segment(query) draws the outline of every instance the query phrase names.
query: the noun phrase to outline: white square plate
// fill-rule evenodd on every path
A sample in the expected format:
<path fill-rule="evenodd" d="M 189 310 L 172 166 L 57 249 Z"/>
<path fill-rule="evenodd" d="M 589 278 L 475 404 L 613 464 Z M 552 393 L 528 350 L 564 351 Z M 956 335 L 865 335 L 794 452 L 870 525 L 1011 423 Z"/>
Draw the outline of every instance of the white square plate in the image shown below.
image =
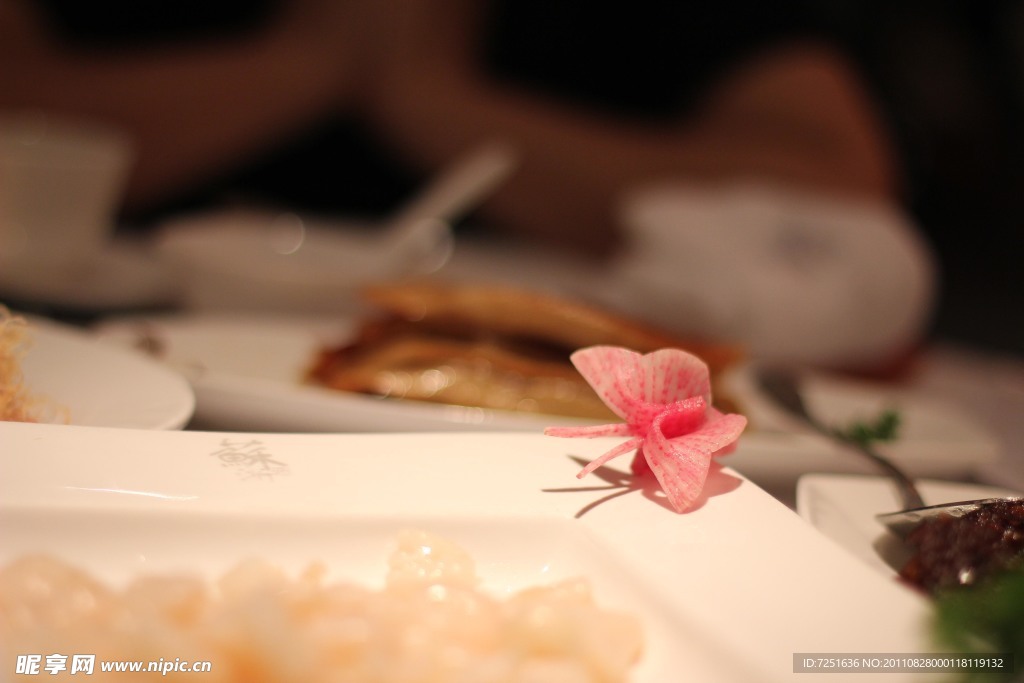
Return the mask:
<path fill-rule="evenodd" d="M 576 575 L 590 579 L 599 604 L 636 613 L 645 628 L 646 652 L 632 679 L 637 683 L 661 683 L 672 680 L 727 681 L 805 680 L 792 672 L 794 652 L 921 652 L 929 649 L 925 628 L 930 606 L 922 598 L 858 562 L 755 485 L 727 469 L 710 479 L 701 507 L 686 515 L 672 512 L 658 492 L 639 487 L 619 469 L 607 465 L 582 481 L 574 478 L 581 464 L 606 450 L 615 441 L 559 439 L 524 433 L 294 435 L 123 430 L 0 423 L 0 562 L 28 552 L 50 552 L 110 581 L 119 582 L 134 574 L 181 570 L 214 575 L 255 554 L 292 571 L 322 559 L 336 576 L 374 585 L 383 579 L 386 554 L 401 529 L 413 527 L 444 535 L 463 545 L 476 559 L 487 589 L 501 592 Z"/>

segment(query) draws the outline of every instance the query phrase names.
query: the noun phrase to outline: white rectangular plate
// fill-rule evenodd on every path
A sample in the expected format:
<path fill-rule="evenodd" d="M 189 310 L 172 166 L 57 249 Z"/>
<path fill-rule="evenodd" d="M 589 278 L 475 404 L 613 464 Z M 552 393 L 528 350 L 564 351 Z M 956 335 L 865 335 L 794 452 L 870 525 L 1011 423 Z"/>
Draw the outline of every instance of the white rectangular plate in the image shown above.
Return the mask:
<path fill-rule="evenodd" d="M 213 576 L 247 557 L 259 556 L 294 571 L 316 560 L 327 561 L 334 576 L 376 585 L 383 579 L 385 558 L 400 529 L 419 528 L 453 538 L 475 557 L 486 588 L 501 592 L 571 576 L 590 578 L 599 604 L 631 611 L 643 620 L 647 650 L 633 680 L 641 683 L 688 679 L 706 681 L 790 680 L 795 652 L 921 652 L 929 649 L 924 626 L 930 610 L 925 600 L 858 562 L 755 485 L 727 469 L 711 479 L 702 506 L 688 514 L 675 514 L 653 490 L 634 487 L 622 468 L 605 467 L 581 481 L 574 477 L 580 466 L 616 442 L 605 440 L 566 440 L 521 433 L 303 435 L 149 431 L 0 423 L 0 538 L 0 561 L 37 550 L 52 553 L 116 583 L 136 574 L 180 569 Z"/>

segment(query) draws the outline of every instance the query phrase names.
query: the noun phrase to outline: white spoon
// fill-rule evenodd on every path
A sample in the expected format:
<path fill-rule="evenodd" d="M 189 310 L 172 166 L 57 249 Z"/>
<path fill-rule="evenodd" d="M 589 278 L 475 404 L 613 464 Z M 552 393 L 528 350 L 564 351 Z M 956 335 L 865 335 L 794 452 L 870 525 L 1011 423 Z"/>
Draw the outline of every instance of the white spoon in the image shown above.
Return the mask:
<path fill-rule="evenodd" d="M 778 369 L 760 369 L 757 373 L 757 385 L 780 406 L 822 434 L 838 441 L 871 460 L 888 475 L 896 486 L 903 508 L 897 511 L 877 514 L 876 518 L 901 538 L 905 538 L 915 527 L 929 519 L 945 514 L 955 517 L 960 517 L 983 507 L 1009 501 L 1020 501 L 1019 497 L 994 498 L 954 502 L 927 506 L 924 502 L 915 484 L 905 472 L 869 446 L 852 440 L 821 422 L 810 413 L 801 395 L 797 376 L 790 371 Z"/>
<path fill-rule="evenodd" d="M 388 220 L 377 245 L 386 254 L 401 254 L 402 265 L 413 271 L 426 272 L 436 269 L 446 261 L 452 248 L 451 224 L 466 213 L 475 208 L 509 176 L 517 165 L 517 158 L 511 147 L 500 143 L 488 142 L 459 158 L 444 170 L 419 193 Z"/>

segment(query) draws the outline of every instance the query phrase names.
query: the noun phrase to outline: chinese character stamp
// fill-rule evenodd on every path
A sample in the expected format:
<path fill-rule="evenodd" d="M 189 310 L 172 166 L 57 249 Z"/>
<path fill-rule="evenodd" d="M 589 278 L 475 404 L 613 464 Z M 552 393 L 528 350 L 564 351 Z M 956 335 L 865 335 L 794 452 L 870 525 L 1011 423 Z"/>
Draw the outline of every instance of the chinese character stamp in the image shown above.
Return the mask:
<path fill-rule="evenodd" d="M 241 479 L 263 479 L 272 480 L 277 477 L 291 474 L 288 464 L 275 459 L 263 442 L 257 439 L 234 439 L 226 436 L 221 442 L 220 446 L 209 455 L 218 459 L 222 467 L 231 468 Z"/>

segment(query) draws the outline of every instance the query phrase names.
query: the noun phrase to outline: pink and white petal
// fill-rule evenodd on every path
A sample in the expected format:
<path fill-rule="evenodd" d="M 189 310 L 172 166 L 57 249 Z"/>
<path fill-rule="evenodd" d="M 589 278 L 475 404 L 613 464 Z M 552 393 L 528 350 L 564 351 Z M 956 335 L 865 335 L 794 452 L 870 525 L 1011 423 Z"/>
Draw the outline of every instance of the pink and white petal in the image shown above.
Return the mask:
<path fill-rule="evenodd" d="M 713 406 L 709 406 L 707 410 L 707 422 L 710 423 L 715 422 L 729 415 L 720 411 Z M 730 444 L 721 448 L 713 454 L 716 457 L 726 455 L 735 451 L 738 445 L 738 438 Z"/>
<path fill-rule="evenodd" d="M 637 434 L 646 434 L 654 420 L 666 409 L 664 405 L 662 405 L 638 401 L 630 407 L 629 413 L 627 417 L 631 432 Z"/>
<path fill-rule="evenodd" d="M 667 438 L 684 435 L 701 429 L 707 422 L 707 404 L 704 398 L 700 396 L 695 396 L 662 407 L 655 417 L 659 425 L 659 431 Z M 654 425 L 654 419 L 651 419 L 650 425 Z"/>
<path fill-rule="evenodd" d="M 576 368 L 605 404 L 617 415 L 628 422 L 631 411 L 640 400 L 641 393 L 637 383 L 641 380 L 641 355 L 628 349 L 611 346 L 592 346 L 574 352 L 570 358 Z"/>
<path fill-rule="evenodd" d="M 644 441 L 643 447 L 646 461 L 674 509 L 681 513 L 691 508 L 702 492 L 711 462 L 711 453 L 695 444 L 691 444 L 685 441 L 685 437 L 670 440 L 661 435 L 655 427 Z"/>
<path fill-rule="evenodd" d="M 655 421 L 643 444 L 645 458 L 676 511 L 683 512 L 690 508 L 702 492 L 712 458 L 733 445 L 746 425 L 746 417 L 734 414 L 726 414 L 708 422 L 695 432 L 668 439 L 663 430 L 665 420 L 672 416 L 667 412 Z"/>
<path fill-rule="evenodd" d="M 734 449 L 739 437 L 747 425 L 747 418 L 738 414 L 722 414 L 716 419 L 709 419 L 699 430 L 673 440 L 684 440 L 693 445 L 708 449 L 713 456 L 721 455 L 730 452 Z"/>
<path fill-rule="evenodd" d="M 610 436 L 627 436 L 631 434 L 629 425 L 622 423 L 617 423 L 615 424 L 585 426 L 563 427 L 548 427 L 544 429 L 544 434 L 550 436 L 572 438 L 572 437 L 591 438 Z"/>
<path fill-rule="evenodd" d="M 637 436 L 613 448 L 590 462 L 577 474 L 577 478 L 582 478 L 591 472 L 614 458 L 626 453 L 641 448 L 644 438 Z"/>
<path fill-rule="evenodd" d="M 710 380 L 709 369 L 705 362 L 695 355 L 679 349 L 666 348 L 644 355 L 641 359 L 641 369 L 643 391 L 642 398 L 649 403 L 665 405 L 696 396 L 701 396 L 710 404 Z"/>

